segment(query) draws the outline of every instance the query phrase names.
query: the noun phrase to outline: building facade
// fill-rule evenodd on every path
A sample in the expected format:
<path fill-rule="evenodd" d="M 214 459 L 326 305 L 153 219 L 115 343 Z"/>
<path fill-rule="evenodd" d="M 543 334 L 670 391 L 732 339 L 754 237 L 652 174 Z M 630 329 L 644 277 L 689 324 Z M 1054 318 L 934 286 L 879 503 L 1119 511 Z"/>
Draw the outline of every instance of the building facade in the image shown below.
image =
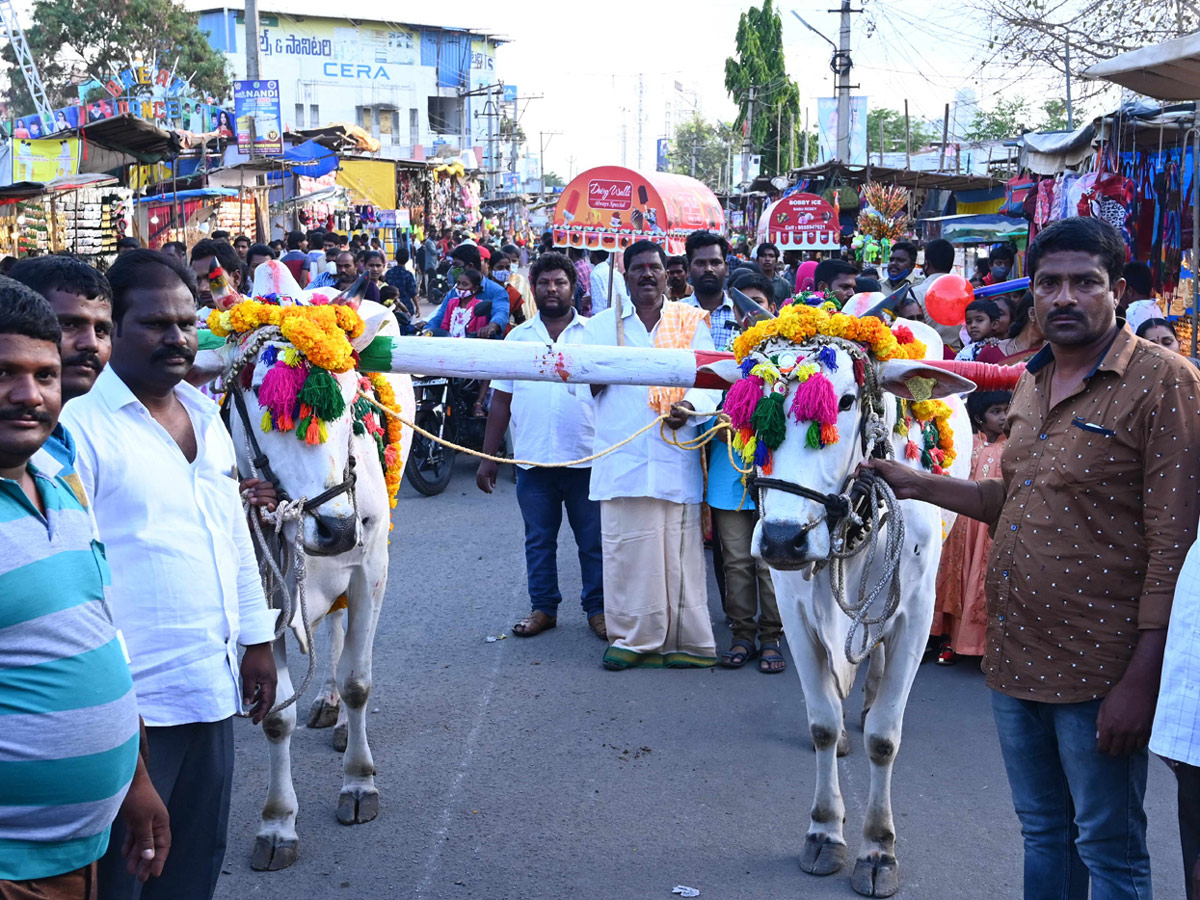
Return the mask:
<path fill-rule="evenodd" d="M 278 80 L 284 131 L 345 123 L 359 125 L 381 142 L 380 156 L 399 159 L 458 155 L 487 146 L 489 120 L 484 114 L 486 97 L 470 93 L 498 81 L 495 64 L 498 41 L 496 37 L 470 31 L 375 20 L 306 16 L 260 7 L 258 36 L 260 79 Z M 211 45 L 226 56 L 236 79 L 245 78 L 245 27 L 241 9 L 205 7 L 192 3 Z"/>

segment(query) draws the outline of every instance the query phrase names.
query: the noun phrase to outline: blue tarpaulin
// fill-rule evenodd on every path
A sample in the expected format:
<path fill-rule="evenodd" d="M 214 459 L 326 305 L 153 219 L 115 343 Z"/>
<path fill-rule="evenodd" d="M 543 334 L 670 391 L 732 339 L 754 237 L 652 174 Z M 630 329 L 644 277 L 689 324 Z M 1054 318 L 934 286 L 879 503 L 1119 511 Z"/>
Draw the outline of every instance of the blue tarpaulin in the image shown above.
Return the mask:
<path fill-rule="evenodd" d="M 207 187 L 209 188 L 192 189 L 143 197 L 135 198 L 135 203 L 159 203 L 198 198 L 209 198 L 237 196 L 239 192 L 236 188 L 225 188 Z"/>
<path fill-rule="evenodd" d="M 288 173 L 310 177 L 320 177 L 338 169 L 338 159 L 333 151 L 321 145 L 315 140 L 309 140 L 284 152 L 280 158 L 289 163 Z M 270 172 L 268 178 L 273 181 L 281 180 L 283 172 Z"/>

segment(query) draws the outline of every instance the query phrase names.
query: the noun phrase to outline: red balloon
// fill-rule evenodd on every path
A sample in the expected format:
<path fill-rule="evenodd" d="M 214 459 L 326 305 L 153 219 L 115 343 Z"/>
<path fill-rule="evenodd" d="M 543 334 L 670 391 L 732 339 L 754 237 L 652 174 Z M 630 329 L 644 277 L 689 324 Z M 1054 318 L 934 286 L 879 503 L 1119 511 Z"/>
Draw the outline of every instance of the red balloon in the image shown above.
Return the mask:
<path fill-rule="evenodd" d="M 970 282 L 961 276 L 953 274 L 944 274 L 931 284 L 925 295 L 925 309 L 937 323 L 947 326 L 963 325 L 965 318 L 966 307 L 974 300 L 974 289 Z"/>

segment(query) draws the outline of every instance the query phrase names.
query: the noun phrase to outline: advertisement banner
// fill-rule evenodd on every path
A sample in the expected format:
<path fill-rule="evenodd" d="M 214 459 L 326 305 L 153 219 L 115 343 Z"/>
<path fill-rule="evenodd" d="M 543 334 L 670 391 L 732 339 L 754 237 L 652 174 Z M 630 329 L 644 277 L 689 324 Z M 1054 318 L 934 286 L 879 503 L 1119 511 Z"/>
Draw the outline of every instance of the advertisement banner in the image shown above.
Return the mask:
<path fill-rule="evenodd" d="M 669 171 L 669 161 L 668 157 L 669 151 L 669 139 L 665 138 L 661 138 L 657 140 L 656 151 L 656 170 L 662 172 Z"/>
<path fill-rule="evenodd" d="M 253 155 L 276 156 L 283 153 L 282 119 L 280 105 L 279 81 L 274 80 L 236 80 L 234 84 L 235 113 L 238 148 L 240 152 Z"/>
<path fill-rule="evenodd" d="M 790 249 L 833 249 L 838 246 L 840 237 L 840 226 L 832 205 L 817 194 L 795 193 L 775 202 L 764 211 L 758 224 L 757 233 L 758 242 L 771 242 L 781 250 Z"/>
<path fill-rule="evenodd" d="M 35 182 L 48 182 L 60 177 L 78 174 L 79 156 L 79 140 L 74 138 L 65 139 L 25 140 L 15 140 L 14 145 L 12 182 L 30 181 Z"/>
<path fill-rule="evenodd" d="M 818 126 L 819 162 L 825 162 L 837 157 L 838 111 L 838 102 L 836 98 L 818 98 Z M 853 165 L 865 165 L 867 161 L 867 96 L 858 95 L 850 97 L 850 159 L 841 161 Z"/>

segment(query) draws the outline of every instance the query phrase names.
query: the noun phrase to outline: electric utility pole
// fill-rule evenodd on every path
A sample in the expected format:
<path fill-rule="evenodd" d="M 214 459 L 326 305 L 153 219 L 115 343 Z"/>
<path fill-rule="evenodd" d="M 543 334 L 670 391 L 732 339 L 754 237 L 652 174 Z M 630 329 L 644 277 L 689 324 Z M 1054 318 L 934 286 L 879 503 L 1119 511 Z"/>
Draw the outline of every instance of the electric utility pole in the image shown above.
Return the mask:
<path fill-rule="evenodd" d="M 834 54 L 832 67 L 837 81 L 838 126 L 837 137 L 837 158 L 844 163 L 851 162 L 850 137 L 851 124 L 850 117 L 850 76 L 852 65 L 850 51 L 851 28 L 850 19 L 851 12 L 858 12 L 850 8 L 850 0 L 842 0 L 840 10 L 829 10 L 840 12 L 840 34 L 838 51 Z"/>
<path fill-rule="evenodd" d="M 741 183 L 749 182 L 749 164 L 752 139 L 753 120 L 757 86 L 751 85 L 749 89 L 747 116 L 745 122 L 745 137 L 743 143 L 743 148 L 741 172 Z"/>
<path fill-rule="evenodd" d="M 259 54 L 259 26 L 260 22 L 258 10 L 257 0 L 246 0 L 244 15 L 246 78 L 250 80 L 256 80 L 260 78 Z"/>

